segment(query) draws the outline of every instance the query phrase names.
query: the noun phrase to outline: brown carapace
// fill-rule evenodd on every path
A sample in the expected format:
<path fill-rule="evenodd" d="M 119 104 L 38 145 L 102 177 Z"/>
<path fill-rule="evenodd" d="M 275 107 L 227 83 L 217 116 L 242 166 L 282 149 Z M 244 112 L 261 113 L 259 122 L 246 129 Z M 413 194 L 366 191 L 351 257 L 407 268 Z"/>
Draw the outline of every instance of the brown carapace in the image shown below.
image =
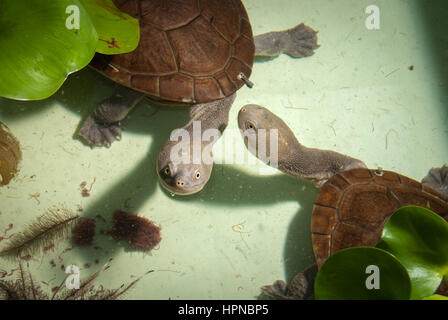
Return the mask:
<path fill-rule="evenodd" d="M 158 100 L 188 103 L 201 103 L 217 100 L 231 95 L 244 85 L 240 73 L 249 78 L 254 60 L 255 48 L 252 31 L 246 11 L 240 0 L 113 0 L 117 7 L 140 21 L 140 45 L 131 53 L 107 56 L 97 54 L 90 65 L 101 73 L 122 85 L 144 93 Z"/>
<path fill-rule="evenodd" d="M 427 207 L 448 221 L 448 198 L 419 182 L 394 172 L 382 170 L 354 169 L 337 174 L 328 180 L 322 187 L 315 201 L 311 221 L 312 240 L 314 252 L 319 268 L 330 255 L 342 249 L 357 246 L 375 246 L 380 239 L 384 226 L 392 214 L 402 206 L 413 205 Z"/>
<path fill-rule="evenodd" d="M 0 121 L 0 185 L 7 185 L 10 181 L 17 173 L 20 160 L 22 156 L 19 142 L 11 132 L 7 126 Z"/>
<path fill-rule="evenodd" d="M 135 249 L 150 250 L 157 246 L 161 240 L 160 226 L 155 225 L 154 223 L 146 218 L 138 216 L 137 215 L 120 210 L 116 210 L 113 215 L 113 229 L 109 232 L 115 240 L 119 241 L 123 240 L 128 241 L 131 247 Z"/>

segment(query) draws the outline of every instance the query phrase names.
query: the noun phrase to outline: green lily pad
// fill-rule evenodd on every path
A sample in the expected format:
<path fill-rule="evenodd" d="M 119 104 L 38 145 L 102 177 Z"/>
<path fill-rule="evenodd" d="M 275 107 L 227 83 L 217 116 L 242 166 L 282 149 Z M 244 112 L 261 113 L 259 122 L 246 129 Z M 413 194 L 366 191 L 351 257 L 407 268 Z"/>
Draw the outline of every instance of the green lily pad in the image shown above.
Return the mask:
<path fill-rule="evenodd" d="M 381 242 L 376 247 L 386 250 L 395 256 L 408 270 L 412 284 L 412 299 L 422 299 L 433 294 L 439 286 L 444 275 L 448 275 L 448 223 L 442 218 L 430 210 L 422 207 L 414 206 L 407 206 L 401 208 L 394 213 L 389 220 L 383 230 Z"/>
<path fill-rule="evenodd" d="M 0 96 L 21 100 L 32 100 L 43 99 L 55 93 L 69 74 L 86 66 L 93 57 L 98 39 L 97 34 L 89 16 L 78 0 L 29 0 L 25 1 L 9 0 L 1 0 L 0 5 L 0 68 L 1 72 L 0 83 Z M 68 29 L 66 23 L 70 16 L 66 11 L 69 6 L 75 6 L 79 12 L 79 28 Z"/>
<path fill-rule="evenodd" d="M 338 251 L 329 257 L 321 267 L 316 277 L 314 290 L 316 299 L 359 300 L 370 300 L 409 299 L 411 294 L 411 284 L 409 276 L 404 266 L 391 254 L 383 250 L 372 247 L 354 247 Z"/>
<path fill-rule="evenodd" d="M 98 34 L 98 42 L 96 47 L 96 51 L 103 54 L 117 54 L 126 53 L 132 51 L 138 46 L 140 35 L 139 21 L 118 9 L 111 0 L 80 0 L 82 4 L 87 11 L 93 23 Z"/>
<path fill-rule="evenodd" d="M 425 300 L 448 300 L 448 297 L 441 295 L 435 294 L 433 295 L 432 295 L 424 299 Z"/>

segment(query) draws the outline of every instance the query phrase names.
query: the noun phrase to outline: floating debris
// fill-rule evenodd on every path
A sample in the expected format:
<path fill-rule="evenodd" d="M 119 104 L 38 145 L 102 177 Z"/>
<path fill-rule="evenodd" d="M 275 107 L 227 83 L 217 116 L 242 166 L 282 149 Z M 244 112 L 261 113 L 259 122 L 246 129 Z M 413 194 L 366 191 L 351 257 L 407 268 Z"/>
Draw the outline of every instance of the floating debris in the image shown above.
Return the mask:
<path fill-rule="evenodd" d="M 81 193 L 82 197 L 89 197 L 94 183 L 96 182 L 96 177 L 94 177 L 93 181 L 90 186 L 91 187 L 87 188 L 87 183 L 86 181 L 82 181 L 80 185 Z"/>

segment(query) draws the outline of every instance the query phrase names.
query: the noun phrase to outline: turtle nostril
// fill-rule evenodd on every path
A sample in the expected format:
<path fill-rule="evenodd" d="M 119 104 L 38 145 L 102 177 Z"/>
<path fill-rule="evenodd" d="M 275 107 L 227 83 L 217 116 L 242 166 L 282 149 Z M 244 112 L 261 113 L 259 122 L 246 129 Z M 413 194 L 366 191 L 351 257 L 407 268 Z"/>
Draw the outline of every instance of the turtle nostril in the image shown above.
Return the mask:
<path fill-rule="evenodd" d="M 178 179 L 177 181 L 176 179 L 176 186 L 179 188 L 183 188 L 185 187 L 185 183 L 182 179 Z"/>

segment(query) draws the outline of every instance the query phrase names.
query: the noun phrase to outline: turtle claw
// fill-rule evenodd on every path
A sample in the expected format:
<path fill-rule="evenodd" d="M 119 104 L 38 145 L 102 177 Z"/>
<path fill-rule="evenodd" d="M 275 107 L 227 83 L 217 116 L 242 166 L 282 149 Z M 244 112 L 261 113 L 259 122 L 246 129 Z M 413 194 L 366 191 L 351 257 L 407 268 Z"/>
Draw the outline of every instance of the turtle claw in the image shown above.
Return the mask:
<path fill-rule="evenodd" d="M 98 146 L 105 146 L 109 148 L 115 140 L 121 140 L 121 128 L 119 123 L 107 124 L 103 124 L 97 123 L 93 117 L 89 116 L 85 121 L 79 131 L 78 135 L 82 137 L 85 141 L 93 147 Z"/>

